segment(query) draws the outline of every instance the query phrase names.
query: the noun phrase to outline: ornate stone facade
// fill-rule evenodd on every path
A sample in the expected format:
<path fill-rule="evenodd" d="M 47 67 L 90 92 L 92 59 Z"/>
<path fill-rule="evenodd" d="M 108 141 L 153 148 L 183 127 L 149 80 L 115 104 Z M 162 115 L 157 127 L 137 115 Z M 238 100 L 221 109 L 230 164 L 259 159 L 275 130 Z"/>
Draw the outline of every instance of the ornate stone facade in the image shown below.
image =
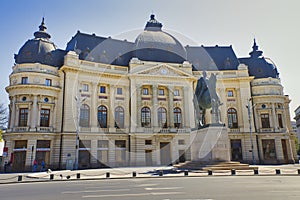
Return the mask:
<path fill-rule="evenodd" d="M 54 169 L 65 167 L 68 154 L 75 161 L 76 149 L 76 131 L 79 136 L 79 168 L 158 165 L 168 165 L 172 163 L 194 160 L 203 153 L 212 154 L 211 160 L 232 160 L 250 163 L 264 163 L 273 164 L 294 162 L 297 158 L 294 139 L 295 135 L 292 131 L 289 113 L 289 98 L 285 95 L 279 78 L 275 76 L 255 78 L 255 74 L 250 74 L 246 65 L 236 59 L 237 65 L 233 69 L 227 56 L 225 69 L 205 65 L 209 77 L 213 72 L 217 77 L 217 91 L 223 104 L 219 107 L 222 121 L 226 125 L 219 133 L 228 132 L 228 136 L 208 135 L 214 128 L 208 128 L 207 132 L 198 128 L 193 100 L 197 81 L 204 71 L 199 69 L 206 63 L 198 65 L 196 59 L 188 57 L 192 54 L 187 46 L 187 56 L 183 63 L 139 60 L 132 55 L 127 64 L 116 64 L 119 58 L 109 63 L 95 60 L 97 52 L 92 53 L 84 59 L 82 57 L 87 50 L 81 49 L 79 37 L 83 37 L 81 33 L 77 33 L 77 37 L 69 42 L 66 50 L 59 53 L 63 62 L 48 63 L 58 55 L 54 49 L 46 53 L 47 63 L 37 60 L 26 60 L 26 55 L 22 55 L 25 61 L 15 63 L 10 78 L 10 85 L 6 87 L 10 100 L 10 117 L 9 126 L 4 136 L 8 153 L 3 161 L 11 163 L 13 170 L 18 171 L 29 170 L 34 159 L 46 161 L 47 166 Z M 206 114 L 206 122 L 211 122 L 211 115 L 209 110 Z M 100 60 L 108 53 L 101 50 Z M 40 32 L 45 32 L 44 22 Z M 231 51 L 231 47 L 226 47 L 226 52 Z M 87 37 L 97 37 L 91 34 Z M 204 148 L 205 152 L 198 151 Z M 148 26 L 157 21 L 152 21 Z M 51 35 L 46 35 L 48 40 Z M 207 53 L 212 50 L 207 48 Z M 184 54 L 183 50 L 179 53 Z"/>

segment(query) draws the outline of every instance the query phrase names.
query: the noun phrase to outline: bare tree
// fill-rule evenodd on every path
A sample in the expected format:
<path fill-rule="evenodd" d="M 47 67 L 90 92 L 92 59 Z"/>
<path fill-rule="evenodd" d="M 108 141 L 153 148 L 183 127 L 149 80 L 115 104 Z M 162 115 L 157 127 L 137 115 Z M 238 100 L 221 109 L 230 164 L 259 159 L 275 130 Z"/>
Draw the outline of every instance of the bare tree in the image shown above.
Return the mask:
<path fill-rule="evenodd" d="M 0 129 L 4 128 L 5 127 L 6 127 L 8 121 L 7 108 L 3 105 L 5 104 L 0 104 Z"/>

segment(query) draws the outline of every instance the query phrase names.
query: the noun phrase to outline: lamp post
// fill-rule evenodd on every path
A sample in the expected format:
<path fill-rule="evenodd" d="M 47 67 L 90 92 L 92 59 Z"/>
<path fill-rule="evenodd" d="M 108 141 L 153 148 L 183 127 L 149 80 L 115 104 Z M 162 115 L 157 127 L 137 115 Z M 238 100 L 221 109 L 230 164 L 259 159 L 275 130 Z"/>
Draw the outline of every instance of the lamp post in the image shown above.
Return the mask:
<path fill-rule="evenodd" d="M 248 101 L 248 105 L 246 106 L 248 110 L 248 116 L 249 124 L 250 136 L 251 146 L 252 160 L 252 164 L 254 165 L 256 164 L 256 160 L 254 154 L 254 147 L 252 135 L 252 127 L 251 112 L 251 108 L 252 108 L 254 107 L 250 105 L 251 99 L 251 97 Z"/>

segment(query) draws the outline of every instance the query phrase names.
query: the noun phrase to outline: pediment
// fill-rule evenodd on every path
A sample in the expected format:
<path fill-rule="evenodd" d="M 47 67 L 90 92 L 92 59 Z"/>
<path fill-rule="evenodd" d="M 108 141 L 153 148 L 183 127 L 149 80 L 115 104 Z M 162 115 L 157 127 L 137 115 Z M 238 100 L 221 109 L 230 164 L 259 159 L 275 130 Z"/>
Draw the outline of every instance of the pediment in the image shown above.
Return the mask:
<path fill-rule="evenodd" d="M 144 75 L 159 76 L 172 76 L 176 77 L 181 76 L 188 77 L 192 76 L 192 75 L 176 67 L 171 66 L 167 64 L 160 64 L 162 65 L 150 66 L 145 66 L 144 64 L 143 68 L 137 69 L 134 72 L 134 74 Z"/>

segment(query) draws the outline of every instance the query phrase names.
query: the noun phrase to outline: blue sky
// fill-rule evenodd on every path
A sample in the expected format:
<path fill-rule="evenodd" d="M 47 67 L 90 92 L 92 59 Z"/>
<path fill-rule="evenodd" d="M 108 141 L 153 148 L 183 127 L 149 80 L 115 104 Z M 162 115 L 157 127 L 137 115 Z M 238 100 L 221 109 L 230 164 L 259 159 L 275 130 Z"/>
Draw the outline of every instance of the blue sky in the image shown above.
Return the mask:
<path fill-rule="evenodd" d="M 30 0 L 26 1 L 16 0 L 0 0 L 0 70 L 0 103 L 8 104 L 8 96 L 5 91 L 14 62 L 13 56 L 27 40 L 33 38 L 33 33 L 37 30 L 43 16 L 52 40 L 59 48 L 65 49 L 67 42 L 76 34 L 77 30 L 87 33 L 94 33 L 100 36 L 107 36 L 125 38 L 132 41 L 143 28 L 151 13 L 155 14 L 157 19 L 164 24 L 163 29 L 172 33 L 177 32 L 176 36 L 185 44 L 210 46 L 219 45 L 232 45 L 237 57 L 247 57 L 251 49 L 254 36 L 260 49 L 264 52 L 263 55 L 272 59 L 278 67 L 285 94 L 289 95 L 291 100 L 290 108 L 293 117 L 294 111 L 300 103 L 300 94 L 297 83 L 298 75 L 300 71 L 298 51 L 300 44 L 300 14 L 299 10 L 300 1 L 296 0 L 283 1 L 265 0 L 253 0 L 249 1 L 237 0 L 184 0 L 153 0 L 149 1 L 135 0 L 102 0 L 87 0 L 83 1 L 75 0 Z"/>

